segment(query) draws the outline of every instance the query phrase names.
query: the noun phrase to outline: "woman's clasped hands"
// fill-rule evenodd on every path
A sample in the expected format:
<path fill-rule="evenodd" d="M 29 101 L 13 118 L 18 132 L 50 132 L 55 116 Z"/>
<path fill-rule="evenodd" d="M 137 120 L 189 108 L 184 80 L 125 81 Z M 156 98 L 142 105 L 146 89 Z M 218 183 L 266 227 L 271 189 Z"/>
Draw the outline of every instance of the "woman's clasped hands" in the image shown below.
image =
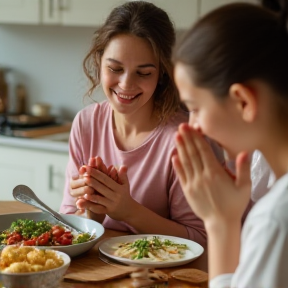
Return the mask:
<path fill-rule="evenodd" d="M 187 200 L 190 205 L 197 215 L 204 221 L 205 225 L 217 225 L 221 222 L 240 222 L 244 211 L 249 201 L 251 188 L 250 171 L 250 159 L 247 152 L 243 152 L 238 155 L 236 161 L 236 179 L 232 178 L 216 159 L 205 139 L 200 132 L 195 130 L 187 124 L 181 124 L 176 135 L 176 140 L 177 154 L 173 157 L 172 161 Z"/>
<path fill-rule="evenodd" d="M 72 196 L 77 198 L 76 205 L 80 212 L 80 214 L 87 210 L 99 215 L 103 215 L 107 214 L 111 218 L 116 220 L 123 221 L 129 217 L 129 211 L 128 207 L 133 204 L 134 200 L 130 197 L 130 189 L 127 174 L 127 167 L 123 165 L 118 169 L 113 165 L 106 167 L 101 157 L 97 156 L 89 159 L 88 165 L 81 166 L 79 170 L 79 177 L 71 179 L 70 187 L 71 185 L 70 193 Z"/>

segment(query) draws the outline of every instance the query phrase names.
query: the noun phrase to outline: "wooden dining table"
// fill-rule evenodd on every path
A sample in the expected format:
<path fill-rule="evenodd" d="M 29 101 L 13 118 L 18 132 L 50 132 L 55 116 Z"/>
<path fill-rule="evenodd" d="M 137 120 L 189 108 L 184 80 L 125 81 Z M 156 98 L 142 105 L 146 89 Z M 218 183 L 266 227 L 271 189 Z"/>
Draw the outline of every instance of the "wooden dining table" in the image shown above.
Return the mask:
<path fill-rule="evenodd" d="M 158 269 L 168 275 L 168 282 L 161 284 L 156 284 L 148 287 L 162 288 L 166 287 L 177 288 L 204 288 L 208 285 L 192 285 L 191 283 L 178 280 L 174 279 L 170 274 L 174 271 L 188 268 L 192 268 L 207 272 L 207 254 L 205 249 L 204 253 L 200 257 L 193 261 L 187 264 L 178 267 Z M 127 288 L 133 288 L 133 279 L 127 275 L 123 276 L 123 275 L 119 278 L 106 280 L 104 281 L 85 281 L 77 281 L 63 278 L 58 288 Z M 17 201 L 0 201 L 0 215 L 10 213 L 39 212 L 39 210 L 29 205 L 24 204 Z M 76 268 L 80 270 L 76 272 L 80 272 L 82 265 L 84 268 L 88 255 L 86 253 L 79 256 L 71 259 L 71 265 L 76 264 Z M 108 229 L 105 229 L 105 234 L 101 237 L 101 241 L 106 238 L 114 237 L 118 236 L 127 235 L 127 233 L 125 233 Z M 96 244 L 89 252 L 89 257 L 93 257 L 98 258 L 98 245 Z"/>

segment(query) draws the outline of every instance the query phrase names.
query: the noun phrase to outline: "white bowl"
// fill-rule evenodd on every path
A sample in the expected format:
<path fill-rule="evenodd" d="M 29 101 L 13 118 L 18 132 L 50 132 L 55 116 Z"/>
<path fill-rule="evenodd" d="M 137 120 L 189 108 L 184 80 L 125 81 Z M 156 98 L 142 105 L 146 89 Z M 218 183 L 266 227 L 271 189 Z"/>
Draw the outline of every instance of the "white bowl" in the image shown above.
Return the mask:
<path fill-rule="evenodd" d="M 51 105 L 46 103 L 37 103 L 33 105 L 32 104 L 31 112 L 33 116 L 49 116 L 51 108 Z"/>
<path fill-rule="evenodd" d="M 61 215 L 64 219 L 72 224 L 81 231 L 96 235 L 95 238 L 87 242 L 65 246 L 37 246 L 38 248 L 45 249 L 51 249 L 63 252 L 67 254 L 71 257 L 77 256 L 87 251 L 92 248 L 104 233 L 105 229 L 101 224 L 93 220 L 74 215 L 66 215 Z M 20 213 L 6 214 L 0 215 L 0 231 L 7 229 L 11 226 L 12 222 L 18 219 L 29 219 L 33 220 L 38 221 L 46 220 L 52 223 L 59 223 L 50 214 L 43 212 L 30 212 L 28 213 Z"/>
<path fill-rule="evenodd" d="M 54 288 L 58 286 L 62 278 L 69 266 L 71 261 L 69 256 L 63 252 L 55 251 L 64 261 L 63 265 L 57 268 L 49 270 L 37 272 L 21 273 L 16 273 L 0 272 L 0 284 L 4 285 L 4 287 L 9 288 L 21 288 L 25 287 L 34 288 Z"/>

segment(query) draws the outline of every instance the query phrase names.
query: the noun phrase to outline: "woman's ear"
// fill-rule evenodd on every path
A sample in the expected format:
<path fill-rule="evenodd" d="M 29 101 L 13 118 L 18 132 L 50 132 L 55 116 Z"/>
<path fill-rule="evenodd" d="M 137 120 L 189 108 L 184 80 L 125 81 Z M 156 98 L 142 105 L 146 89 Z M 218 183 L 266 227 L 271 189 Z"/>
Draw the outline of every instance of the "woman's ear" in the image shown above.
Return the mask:
<path fill-rule="evenodd" d="M 237 109 L 242 115 L 243 120 L 247 122 L 252 122 L 254 121 L 257 114 L 257 99 L 255 91 L 250 87 L 247 86 L 243 84 L 236 83 L 232 85 L 231 84 L 229 91 L 229 95 L 231 99 L 235 101 L 236 107 Z"/>

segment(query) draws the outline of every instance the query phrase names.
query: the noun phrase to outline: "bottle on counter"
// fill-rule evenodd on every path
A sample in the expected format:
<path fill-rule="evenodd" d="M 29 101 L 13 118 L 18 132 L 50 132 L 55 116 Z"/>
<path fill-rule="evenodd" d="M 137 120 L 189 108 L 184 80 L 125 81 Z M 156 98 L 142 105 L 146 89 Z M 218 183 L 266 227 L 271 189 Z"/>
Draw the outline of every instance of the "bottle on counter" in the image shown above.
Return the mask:
<path fill-rule="evenodd" d="M 19 84 L 16 86 L 16 90 L 15 94 L 16 98 L 16 102 L 15 113 L 18 114 L 25 114 L 26 112 L 27 93 L 25 86 L 21 84 Z"/>
<path fill-rule="evenodd" d="M 4 114 L 8 112 L 8 85 L 5 78 L 5 71 L 0 69 L 0 114 Z"/>

